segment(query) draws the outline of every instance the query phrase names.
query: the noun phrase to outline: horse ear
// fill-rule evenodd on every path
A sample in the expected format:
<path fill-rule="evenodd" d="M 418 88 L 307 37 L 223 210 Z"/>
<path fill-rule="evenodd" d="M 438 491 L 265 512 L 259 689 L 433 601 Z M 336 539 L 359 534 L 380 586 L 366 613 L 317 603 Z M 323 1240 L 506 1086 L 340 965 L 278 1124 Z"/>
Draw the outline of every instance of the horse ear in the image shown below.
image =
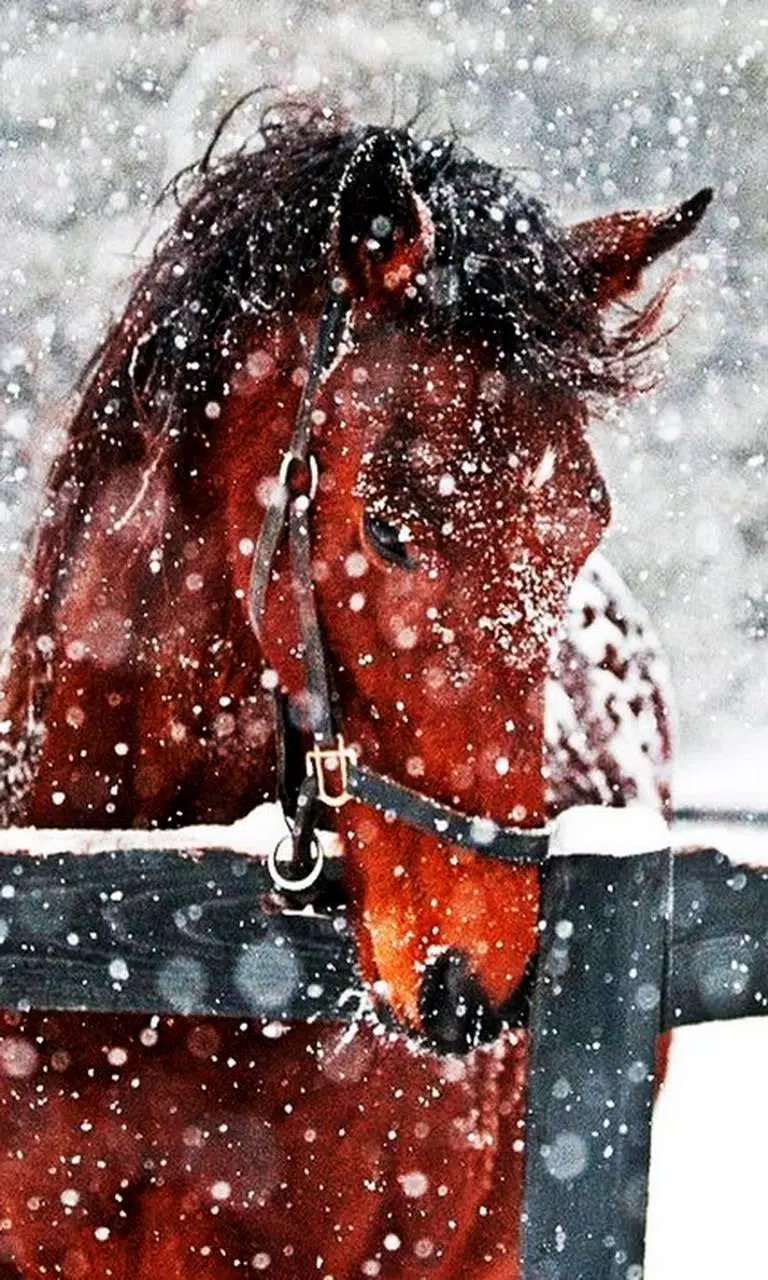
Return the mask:
<path fill-rule="evenodd" d="M 381 130 L 367 137 L 357 148 L 344 173 L 339 190 L 336 225 L 336 250 L 342 271 L 354 293 L 369 298 L 373 295 L 396 297 L 402 294 L 425 268 L 434 247 L 434 227 L 427 205 L 417 194 L 407 168 L 398 136 L 391 131 Z"/>
<path fill-rule="evenodd" d="M 688 200 L 668 210 L 659 212 L 623 211 L 577 224 L 569 229 L 570 248 L 580 264 L 582 279 L 587 292 L 596 298 L 599 306 L 605 306 L 631 293 L 639 286 L 643 270 L 665 252 L 675 246 L 689 235 L 699 223 L 712 198 L 712 188 L 704 188 Z"/>

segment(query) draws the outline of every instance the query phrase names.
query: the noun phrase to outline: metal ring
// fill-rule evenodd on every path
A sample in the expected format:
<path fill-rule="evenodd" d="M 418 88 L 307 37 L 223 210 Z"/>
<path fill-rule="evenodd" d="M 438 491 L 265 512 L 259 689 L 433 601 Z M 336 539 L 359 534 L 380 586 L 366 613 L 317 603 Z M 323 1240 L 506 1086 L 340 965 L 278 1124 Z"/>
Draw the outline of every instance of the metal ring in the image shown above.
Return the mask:
<path fill-rule="evenodd" d="M 283 488 L 288 489 L 288 478 L 292 464 L 297 463 L 307 468 L 309 473 L 309 487 L 307 495 L 309 502 L 313 500 L 317 491 L 319 479 L 319 471 L 317 461 L 314 454 L 310 453 L 306 459 L 289 449 L 283 455 L 278 475 L 279 481 Z"/>
<path fill-rule="evenodd" d="M 286 840 L 292 840 L 292 836 L 288 835 L 282 838 L 268 855 L 267 860 L 267 867 L 272 880 L 276 888 L 289 892 L 296 892 L 308 889 L 317 881 L 323 869 L 324 859 L 322 847 L 316 839 L 312 839 L 311 846 L 316 852 L 310 869 L 304 877 L 293 879 L 286 877 L 278 870 L 277 861 L 278 852 Z"/>

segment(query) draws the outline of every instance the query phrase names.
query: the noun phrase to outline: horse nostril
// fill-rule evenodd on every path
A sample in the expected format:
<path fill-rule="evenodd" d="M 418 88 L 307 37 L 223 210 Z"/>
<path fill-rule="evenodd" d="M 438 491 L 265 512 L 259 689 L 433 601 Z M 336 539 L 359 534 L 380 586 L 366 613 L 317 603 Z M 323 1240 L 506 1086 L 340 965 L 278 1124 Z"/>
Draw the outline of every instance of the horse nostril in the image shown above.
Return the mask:
<path fill-rule="evenodd" d="M 503 1025 L 501 1015 L 492 1005 L 478 977 L 470 968 L 466 955 L 457 949 L 449 949 L 439 954 L 428 965 L 422 984 L 419 1003 L 422 1034 L 431 1048 L 440 1054 L 461 1054 L 469 1052 L 480 1044 L 490 1042 L 500 1034 Z"/>

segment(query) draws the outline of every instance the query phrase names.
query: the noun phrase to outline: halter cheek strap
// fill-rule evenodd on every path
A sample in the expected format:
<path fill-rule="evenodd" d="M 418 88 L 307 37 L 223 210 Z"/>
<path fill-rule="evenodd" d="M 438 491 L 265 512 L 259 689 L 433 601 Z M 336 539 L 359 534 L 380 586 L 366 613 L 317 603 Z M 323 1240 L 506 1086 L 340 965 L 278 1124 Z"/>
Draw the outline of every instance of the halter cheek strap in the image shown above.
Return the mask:
<path fill-rule="evenodd" d="M 255 634 L 262 641 L 268 591 L 275 557 L 287 524 L 302 646 L 302 654 L 314 745 L 306 755 L 307 774 L 299 790 L 292 827 L 293 867 L 298 874 L 285 875 L 276 849 L 268 864 L 277 888 L 302 892 L 312 885 L 322 871 L 322 850 L 315 836 L 319 805 L 337 809 L 354 799 L 443 842 L 515 864 L 540 865 L 548 855 L 549 830 L 501 826 L 481 816 L 467 815 L 358 764 L 356 751 L 346 745 L 333 712 L 325 649 L 317 610 L 312 573 L 309 514 L 318 483 L 317 465 L 310 451 L 313 408 L 320 385 L 334 363 L 349 315 L 349 301 L 343 292 L 332 292 L 324 309 L 291 440 L 269 502 L 254 552 L 249 595 L 249 612 Z M 278 759 L 284 764 L 287 752 L 283 707 L 278 716 Z"/>
<path fill-rule="evenodd" d="M 256 546 L 252 566 L 249 595 L 250 618 L 256 637 L 262 640 L 267 591 L 271 577 L 274 558 L 283 535 L 289 504 L 294 512 L 301 498 L 306 498 L 306 509 L 315 495 L 318 477 L 316 461 L 309 454 L 312 427 L 311 416 L 321 382 L 330 370 L 337 352 L 349 312 L 349 301 L 343 293 L 332 291 L 323 311 L 307 378 L 305 382 L 289 448 L 283 458 L 277 481 L 273 487 Z"/>

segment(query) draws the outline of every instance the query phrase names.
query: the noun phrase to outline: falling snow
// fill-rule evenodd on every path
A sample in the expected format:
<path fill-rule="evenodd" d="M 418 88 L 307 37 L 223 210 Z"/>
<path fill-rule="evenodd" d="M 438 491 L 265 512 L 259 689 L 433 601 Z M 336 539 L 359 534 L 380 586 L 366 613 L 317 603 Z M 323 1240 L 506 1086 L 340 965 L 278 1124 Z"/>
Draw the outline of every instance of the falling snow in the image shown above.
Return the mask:
<path fill-rule="evenodd" d="M 427 128 L 455 126 L 477 152 L 512 167 L 566 219 L 620 206 L 670 203 L 706 183 L 717 187 L 709 224 L 696 246 L 681 254 L 686 268 L 675 298 L 684 319 L 668 342 L 667 375 L 655 391 L 594 432 L 615 508 L 609 551 L 648 608 L 671 658 L 686 759 L 677 792 L 683 797 L 764 804 L 768 694 L 768 563 L 764 371 L 766 346 L 765 149 L 766 29 L 763 8 L 750 0 L 676 8 L 629 0 L 623 5 L 525 4 L 411 3 L 286 5 L 120 0 L 107 9 L 18 0 L 5 15 L 2 35 L 0 345 L 0 597 L 7 626 L 13 616 L 25 537 L 40 514 L 42 478 L 58 445 L 63 402 L 153 237 L 142 237 L 162 185 L 199 153 L 221 112 L 242 90 L 277 83 L 301 95 L 341 102 L 353 117 L 384 121 L 424 111 Z M 725 1106 L 723 1080 L 739 1068 L 761 1093 L 766 1051 L 752 1024 L 727 1062 L 708 1028 L 682 1038 L 660 1106 L 660 1145 L 670 1133 L 652 1214 L 653 1231 L 646 1280 L 757 1274 L 762 1257 L 762 1166 L 750 1181 L 743 1151 L 765 1148 L 768 1128 L 731 1082 L 737 1137 Z M 647 800 L 663 767 L 648 675 L 666 681 L 653 634 L 639 615 L 647 647 L 631 672 L 632 696 L 617 705 L 612 670 L 597 675 L 588 710 L 596 722 L 611 708 L 612 739 L 623 771 Z M 278 1155 L 267 1131 L 229 1135 L 191 1125 L 181 1145 L 205 1176 L 206 1213 L 226 1213 L 243 1190 L 211 1164 L 211 1154 L 242 1146 L 258 1153 L 256 1196 L 277 1182 Z M 103 1218 L 87 1199 L 105 1171 L 84 1171 L 76 1150 L 54 1189 L 30 1196 L 30 1213 L 84 1215 L 89 1249 L 108 1249 L 120 1230 L 120 1189 Z M 303 978 L 289 946 L 245 947 L 234 976 L 245 1002 L 273 1002 L 275 1020 L 263 1028 L 267 1041 L 287 1035 L 279 1012 Z M 597 608 L 597 620 L 572 638 L 599 660 L 618 639 L 604 606 L 621 589 L 599 561 L 580 581 L 574 611 Z M 71 658 L 117 667 L 133 644 L 125 618 L 107 606 L 68 646 Z M 63 1050 L 43 1064 L 39 1045 L 12 1031 L 0 1041 L 0 1074 L 16 1088 L 32 1087 L 43 1066 L 65 1079 L 69 1061 Z M 204 995 L 209 980 L 203 965 L 179 953 L 157 970 L 158 993 L 180 1015 Z M 548 711 L 552 782 L 585 726 L 564 686 L 552 685 Z M 340 1087 L 366 1074 L 372 1049 L 362 1036 L 328 1050 L 320 1066 L 328 1084 Z M 702 987 L 715 1010 L 726 983 L 736 992 L 749 978 L 724 951 L 699 955 Z M 405 1244 L 397 1232 L 381 1224 L 371 1236 L 362 1276 L 396 1275 Z M 584 1140 L 566 1130 L 543 1157 L 553 1179 L 577 1179 L 585 1169 Z M 5 786 L 16 791 L 33 772 L 40 737 L 34 723 L 24 748 L 0 746 Z M 418 1167 L 407 1166 L 397 1182 L 404 1201 L 446 1200 Z M 351 615 L 366 610 L 367 559 L 357 553 L 346 560 Z M 515 604 L 504 604 L 477 622 L 503 648 L 519 618 Z M 291 1262 L 262 1248 L 238 1261 L 234 1274 L 269 1273 Z M 438 478 L 438 496 L 450 504 L 474 465 L 469 460 Z M 391 644 L 406 655 L 419 640 L 413 620 L 392 618 Z M 104 1042 L 105 1071 L 131 1071 L 131 1046 Z M 527 477 L 533 491 L 550 482 L 560 459 L 548 449 Z M 460 1137 L 474 1151 L 486 1144 L 485 1116 L 468 1114 Z M 612 780 L 597 757 L 585 760 L 590 784 L 610 799 Z M 437 1247 L 425 1224 L 411 1251 L 427 1272 Z M 222 704 L 213 733 L 222 750 L 234 731 L 234 713 Z M 249 377 L 267 377 L 272 357 L 256 350 L 246 359 Z M 161 1032 L 148 1018 L 137 1036 L 141 1051 L 154 1052 Z M 502 375 L 487 375 L 484 395 L 490 405 L 503 399 Z M 197 600 L 206 586 L 203 573 L 189 569 L 184 592 Z M 203 1037 L 186 1047 L 195 1061 L 206 1061 L 217 1048 Z M 161 582 L 165 549 L 149 544 L 148 569 Z M 130 978 L 127 962 L 116 956 L 107 971 L 118 987 Z M 232 143 L 255 128 L 258 105 L 232 129 Z M 460 1060 L 446 1060 L 445 1078 L 461 1086 L 467 1069 Z M 58 809 L 68 800 L 64 779 L 52 782 L 51 803 Z M 83 730 L 83 712 L 74 701 L 66 714 L 70 729 Z M 223 410 L 220 400 L 209 400 L 204 415 L 213 430 Z M 195 730 L 175 720 L 168 734 L 177 745 Z M 454 636 L 438 616 L 429 622 L 446 646 Z M 203 1275 L 210 1247 L 204 1243 L 191 1267 Z M 411 755 L 408 776 L 421 777 L 423 757 Z M 563 919 L 555 929 L 564 946 L 574 925 Z M 637 994 L 647 1008 L 659 999 L 649 985 Z M 493 838 L 493 824 L 477 820 L 477 838 Z M 181 328 L 173 340 L 181 359 L 189 344 Z M 504 777 L 510 761 L 498 753 L 492 767 Z M 238 554 L 250 558 L 254 541 L 243 536 Z M 113 750 L 119 763 L 130 751 L 118 737 Z M 552 623 L 536 608 L 541 639 Z M 273 690 L 278 676 L 267 670 L 261 685 Z M 41 637 L 40 653 L 49 658 L 54 641 Z M 649 1065 L 639 1061 L 628 1068 L 640 1079 Z M 115 513 L 116 533 L 133 508 Z M 412 541 L 404 518 L 400 541 Z M 723 758 L 738 762 L 729 778 Z M 16 893 L 4 883 L 0 902 Z"/>

